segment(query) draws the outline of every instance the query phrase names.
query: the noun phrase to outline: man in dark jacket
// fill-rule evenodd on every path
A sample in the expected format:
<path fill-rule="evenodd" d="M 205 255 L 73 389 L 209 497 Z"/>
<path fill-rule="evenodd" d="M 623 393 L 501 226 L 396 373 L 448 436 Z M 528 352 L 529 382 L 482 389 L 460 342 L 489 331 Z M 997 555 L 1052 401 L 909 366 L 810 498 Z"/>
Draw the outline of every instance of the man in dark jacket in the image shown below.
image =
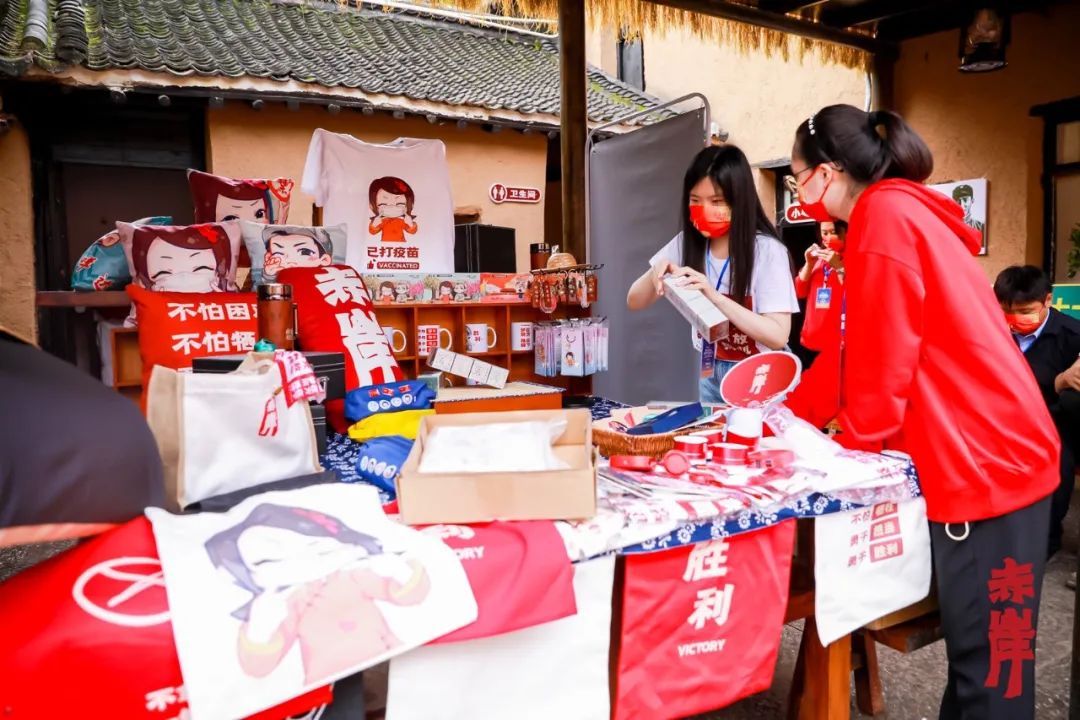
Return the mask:
<path fill-rule="evenodd" d="M 1016 342 L 1030 366 L 1057 427 L 1062 442 L 1061 465 L 1061 482 L 1052 499 L 1048 555 L 1052 555 L 1061 548 L 1062 523 L 1068 510 L 1074 485 L 1075 459 L 1080 451 L 1080 321 L 1062 313 L 1051 306 L 1052 287 L 1049 279 L 1040 268 L 1032 266 L 1012 266 L 1001 272 L 995 281 L 994 290 Z"/>

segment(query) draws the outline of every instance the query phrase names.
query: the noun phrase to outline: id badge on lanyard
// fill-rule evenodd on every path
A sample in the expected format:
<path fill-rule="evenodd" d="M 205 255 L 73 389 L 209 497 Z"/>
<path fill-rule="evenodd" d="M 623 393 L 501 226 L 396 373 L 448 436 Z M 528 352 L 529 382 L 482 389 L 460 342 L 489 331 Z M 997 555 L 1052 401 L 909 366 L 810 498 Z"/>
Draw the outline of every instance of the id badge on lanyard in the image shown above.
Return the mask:
<path fill-rule="evenodd" d="M 829 309 L 831 304 L 831 299 L 832 289 L 828 287 L 828 284 L 831 268 L 827 266 L 823 269 L 823 274 L 825 286 L 817 289 L 815 295 L 815 309 Z"/>
<path fill-rule="evenodd" d="M 702 338 L 702 345 L 700 369 L 700 374 L 702 378 L 707 379 L 712 377 L 716 364 L 716 344 L 706 342 Z M 716 289 L 718 293 L 727 269 L 730 258 L 726 259 L 718 276 L 716 284 Z M 707 263 L 711 263 L 709 256 L 708 250 L 706 250 L 706 257 Z"/>

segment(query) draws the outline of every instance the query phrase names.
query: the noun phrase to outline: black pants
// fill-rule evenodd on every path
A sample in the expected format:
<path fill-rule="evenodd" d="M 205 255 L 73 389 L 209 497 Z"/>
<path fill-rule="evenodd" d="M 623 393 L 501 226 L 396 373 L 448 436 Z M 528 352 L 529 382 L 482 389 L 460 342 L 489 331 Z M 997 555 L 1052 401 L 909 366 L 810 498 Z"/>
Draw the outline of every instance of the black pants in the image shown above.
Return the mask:
<path fill-rule="evenodd" d="M 1035 708 L 1035 643 L 1039 604 L 1045 561 L 1051 499 L 1047 498 L 1027 507 L 997 518 L 961 525 L 930 524 L 934 565 L 948 660 L 948 681 L 939 716 L 941 720 L 1033 720 Z"/>
<path fill-rule="evenodd" d="M 1061 549 L 1063 536 L 1063 524 L 1069 509 L 1075 482 L 1075 462 L 1074 455 L 1063 433 L 1060 466 L 1060 478 L 1059 485 L 1051 497 L 1050 519 L 1047 558 L 1051 557 Z"/>

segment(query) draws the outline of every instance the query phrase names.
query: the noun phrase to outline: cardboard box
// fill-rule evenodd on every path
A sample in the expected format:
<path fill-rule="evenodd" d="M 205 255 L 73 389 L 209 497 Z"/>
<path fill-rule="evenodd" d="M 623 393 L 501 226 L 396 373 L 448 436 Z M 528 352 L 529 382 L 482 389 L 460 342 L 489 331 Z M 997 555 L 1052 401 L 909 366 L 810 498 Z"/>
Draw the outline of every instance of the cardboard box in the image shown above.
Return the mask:
<path fill-rule="evenodd" d="M 510 382 L 502 389 L 483 387 L 462 387 L 440 388 L 434 403 L 435 412 L 440 414 L 459 413 L 494 412 L 521 410 L 557 410 L 562 408 L 563 388 L 524 382 Z"/>
<path fill-rule="evenodd" d="M 727 337 L 729 330 L 729 320 L 701 291 L 685 289 L 679 286 L 677 280 L 669 277 L 664 280 L 665 291 L 664 296 L 707 342 L 714 343 Z"/>
<path fill-rule="evenodd" d="M 499 388 L 505 387 L 509 374 L 507 369 L 491 364 L 479 359 L 437 347 L 428 357 L 427 362 L 431 368 L 460 377 L 473 380 L 479 383 Z"/>
<path fill-rule="evenodd" d="M 591 414 L 587 409 L 484 413 L 440 414 L 426 416 L 421 420 L 416 441 L 396 481 L 398 503 L 401 519 L 408 524 L 472 523 L 498 520 L 574 520 L 592 517 L 596 511 L 596 478 L 591 435 Z M 564 418 L 568 423 L 566 431 L 554 444 L 554 454 L 571 467 L 564 470 L 520 473 L 419 473 L 418 469 L 427 439 L 435 428 L 446 426 L 477 426 L 498 423 L 537 421 L 547 421 Z"/>
<path fill-rule="evenodd" d="M 302 354 L 307 358 L 320 382 L 324 384 L 327 394 L 326 401 L 342 399 L 345 397 L 345 361 L 344 354 L 339 352 L 303 351 Z M 193 359 L 192 371 L 196 373 L 214 373 L 223 374 L 235 371 L 244 359 L 247 354 L 234 354 Z"/>

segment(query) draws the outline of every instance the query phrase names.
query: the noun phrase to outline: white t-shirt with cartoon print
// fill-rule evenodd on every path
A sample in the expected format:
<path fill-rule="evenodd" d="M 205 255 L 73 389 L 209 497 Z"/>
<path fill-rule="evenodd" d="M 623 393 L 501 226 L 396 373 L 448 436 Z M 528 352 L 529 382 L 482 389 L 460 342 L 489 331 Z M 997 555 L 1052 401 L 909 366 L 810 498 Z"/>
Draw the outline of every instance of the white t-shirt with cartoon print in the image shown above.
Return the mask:
<path fill-rule="evenodd" d="M 758 233 L 755 244 L 755 256 L 749 291 L 753 311 L 758 314 L 779 313 L 799 313 L 799 307 L 793 280 L 790 256 L 784 245 L 774 237 Z M 682 256 L 682 233 L 680 232 L 650 259 L 650 268 L 654 266 L 665 259 L 680 267 L 685 265 Z M 705 275 L 714 288 L 725 261 L 717 261 L 713 258 L 707 258 Z M 719 291 L 723 294 L 730 294 L 731 274 L 730 267 L 721 281 Z M 696 332 L 691 329 L 694 346 L 700 351 L 701 341 Z M 758 352 L 770 351 L 767 346 L 757 342 Z"/>

